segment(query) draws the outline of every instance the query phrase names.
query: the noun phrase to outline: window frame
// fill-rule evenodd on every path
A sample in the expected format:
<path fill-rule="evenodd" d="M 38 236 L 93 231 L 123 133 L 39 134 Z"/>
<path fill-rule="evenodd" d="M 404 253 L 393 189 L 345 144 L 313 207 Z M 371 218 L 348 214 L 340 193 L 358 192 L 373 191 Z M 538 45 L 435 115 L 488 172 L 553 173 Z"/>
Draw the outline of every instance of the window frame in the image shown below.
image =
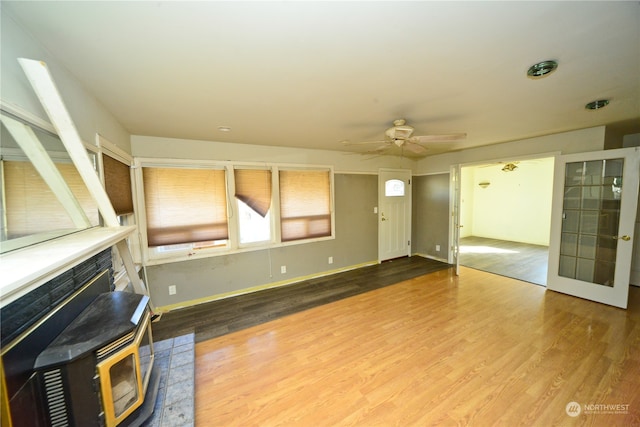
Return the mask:
<path fill-rule="evenodd" d="M 301 238 L 287 239 L 286 241 L 282 241 L 282 216 L 280 211 L 282 202 L 278 199 L 278 238 L 280 243 L 284 244 L 301 241 L 322 240 L 323 238 L 334 237 L 335 233 L 334 214 L 333 180 L 333 171 L 322 168 L 315 168 L 306 166 L 304 167 L 289 167 L 279 168 L 278 177 L 278 198 L 282 193 L 280 186 L 280 171 L 303 172 L 307 171 L 312 172 L 329 172 L 329 213 L 330 219 L 329 232 L 329 236 L 321 236 Z"/>
<path fill-rule="evenodd" d="M 233 221 L 229 220 L 230 228 L 230 234 L 231 248 L 235 250 L 252 249 L 261 249 L 265 247 L 270 247 L 276 242 L 275 229 L 277 228 L 276 217 L 276 207 L 274 201 L 274 197 L 277 186 L 276 180 L 278 175 L 273 166 L 267 165 L 232 164 L 229 168 L 228 175 L 228 191 L 233 201 L 229 204 L 233 203 L 232 210 L 232 215 L 235 217 Z M 269 212 L 270 214 L 270 236 L 268 240 L 244 243 L 241 242 L 241 226 L 240 222 L 238 200 L 236 197 L 235 170 L 267 170 L 271 172 L 271 204 Z"/>
<path fill-rule="evenodd" d="M 133 208 L 133 212 L 121 214 L 116 213 L 117 218 L 121 226 L 126 227 L 133 226 L 137 228 L 136 213 L 138 210 L 136 196 L 136 190 L 133 169 L 134 157 L 100 134 L 96 134 L 97 158 L 101 182 L 106 192 L 105 174 L 103 158 L 105 155 L 113 159 L 129 166 L 129 172 L 130 176 Z M 122 289 L 126 287 L 128 283 L 128 277 L 124 262 L 117 249 L 113 246 L 112 251 L 112 259 L 114 282 L 117 289 Z M 125 239 L 133 260 L 138 269 L 142 261 L 140 240 L 134 234 Z"/>
<path fill-rule="evenodd" d="M 139 208 L 136 213 L 137 222 L 139 226 L 140 242 L 142 253 L 142 265 L 148 265 L 181 259 L 188 259 L 205 255 L 211 256 L 222 252 L 226 252 L 230 247 L 232 229 L 229 223 L 229 175 L 227 167 L 219 162 L 207 161 L 193 161 L 178 159 L 167 161 L 156 159 L 146 159 L 134 158 L 134 175 L 137 205 Z M 224 170 L 225 174 L 225 188 L 227 195 L 227 220 L 229 237 L 225 245 L 205 246 L 200 246 L 198 242 L 150 247 L 148 243 L 146 210 L 146 206 L 144 189 L 143 168 L 155 168 L 207 169 Z"/>
<path fill-rule="evenodd" d="M 133 161 L 134 179 L 134 202 L 136 209 L 136 221 L 139 226 L 141 257 L 142 264 L 146 266 L 186 260 L 211 257 L 288 246 L 311 243 L 335 239 L 335 208 L 334 171 L 333 166 L 325 165 L 294 164 L 236 161 L 199 160 L 187 159 L 168 159 L 141 157 L 135 157 Z M 196 248 L 193 243 L 165 252 L 149 247 L 147 237 L 146 207 L 142 172 L 143 167 L 160 167 L 221 169 L 225 170 L 227 198 L 227 210 L 229 233 L 227 244 L 223 246 Z M 315 237 L 304 239 L 282 242 L 280 227 L 280 199 L 279 174 L 281 170 L 314 171 L 327 171 L 329 175 L 330 211 L 331 231 L 329 236 Z M 240 244 L 240 235 L 237 202 L 235 195 L 235 169 L 270 169 L 272 186 L 271 217 L 270 225 L 271 229 L 271 238 L 265 241 Z"/>

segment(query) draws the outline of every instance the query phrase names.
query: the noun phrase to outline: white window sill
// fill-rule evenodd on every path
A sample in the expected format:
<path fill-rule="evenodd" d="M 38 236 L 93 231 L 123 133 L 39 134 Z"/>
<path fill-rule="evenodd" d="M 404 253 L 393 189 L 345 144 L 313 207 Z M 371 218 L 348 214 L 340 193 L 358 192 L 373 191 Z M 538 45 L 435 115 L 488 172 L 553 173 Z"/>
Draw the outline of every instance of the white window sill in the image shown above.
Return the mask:
<path fill-rule="evenodd" d="M 125 226 L 123 227 L 96 227 L 22 249 L 0 255 L 0 306 L 4 306 L 17 299 L 83 261 L 124 239 L 134 232 L 136 226 Z"/>

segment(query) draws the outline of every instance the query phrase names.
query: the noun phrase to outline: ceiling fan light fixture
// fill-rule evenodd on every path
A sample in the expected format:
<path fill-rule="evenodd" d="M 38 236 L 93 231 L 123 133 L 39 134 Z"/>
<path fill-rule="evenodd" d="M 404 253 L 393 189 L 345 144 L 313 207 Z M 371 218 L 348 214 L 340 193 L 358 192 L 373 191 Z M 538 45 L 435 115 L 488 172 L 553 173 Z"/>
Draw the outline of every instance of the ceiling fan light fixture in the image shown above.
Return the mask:
<path fill-rule="evenodd" d="M 221 132 L 229 132 L 231 131 L 231 127 L 227 126 L 220 126 L 216 129 Z"/>
<path fill-rule="evenodd" d="M 404 140 L 410 138 L 414 131 L 414 129 L 412 126 L 406 125 L 406 121 L 403 119 L 398 119 L 393 122 L 394 126 L 389 128 L 385 131 L 385 135 L 390 139 L 394 141 L 400 140 Z M 402 143 L 400 145 L 396 144 L 396 145 L 400 146 Z"/>
<path fill-rule="evenodd" d="M 606 107 L 611 102 L 607 99 L 600 99 L 602 100 L 598 100 L 590 102 L 585 105 L 585 109 L 590 110 L 597 110 Z"/>
<path fill-rule="evenodd" d="M 393 121 L 393 126 L 385 130 L 383 140 L 352 142 L 345 140 L 340 142 L 345 145 L 355 145 L 378 144 L 379 148 L 365 152 L 379 154 L 388 150 L 393 149 L 395 152 L 400 151 L 401 156 L 405 156 L 405 151 L 411 155 L 416 156 L 424 155 L 428 152 L 428 148 L 420 145 L 435 142 L 446 142 L 455 141 L 466 137 L 466 133 L 435 135 L 429 135 L 413 136 L 414 128 L 406 123 L 405 119 L 397 119 Z"/>
<path fill-rule="evenodd" d="M 530 67 L 527 72 L 527 77 L 534 79 L 542 78 L 546 76 L 557 69 L 558 65 L 557 61 L 551 60 L 547 60 L 535 64 Z"/>

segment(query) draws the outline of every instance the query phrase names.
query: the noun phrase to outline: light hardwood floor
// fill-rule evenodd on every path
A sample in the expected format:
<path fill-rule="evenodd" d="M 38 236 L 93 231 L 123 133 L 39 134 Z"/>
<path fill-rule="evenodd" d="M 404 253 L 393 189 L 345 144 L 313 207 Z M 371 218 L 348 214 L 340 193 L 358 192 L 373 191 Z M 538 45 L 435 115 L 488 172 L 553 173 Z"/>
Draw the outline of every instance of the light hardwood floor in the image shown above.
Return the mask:
<path fill-rule="evenodd" d="M 549 291 L 539 286 L 463 267 L 459 278 L 447 269 L 318 307 L 196 344 L 195 426 L 393 426 L 458 425 L 541 426 L 564 425 L 627 426 L 640 424 L 640 289 L 632 288 L 627 311 Z M 583 411 L 577 418 L 567 415 L 566 406 L 575 400 Z M 594 405 L 617 405 L 618 413 L 604 413 L 612 409 Z"/>
<path fill-rule="evenodd" d="M 472 268 L 546 286 L 548 259 L 548 246 L 535 245 L 473 236 L 460 238 L 460 264 Z"/>

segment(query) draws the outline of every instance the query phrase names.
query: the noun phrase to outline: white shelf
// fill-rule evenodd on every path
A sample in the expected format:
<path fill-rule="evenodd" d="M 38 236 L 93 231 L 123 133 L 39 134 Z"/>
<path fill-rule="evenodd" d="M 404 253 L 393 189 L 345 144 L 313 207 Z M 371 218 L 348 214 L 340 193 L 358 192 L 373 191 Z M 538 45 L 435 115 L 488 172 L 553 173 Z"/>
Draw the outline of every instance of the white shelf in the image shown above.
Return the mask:
<path fill-rule="evenodd" d="M 127 226 L 123 227 L 96 227 L 22 249 L 0 255 L 0 307 L 6 305 L 83 261 L 124 239 L 136 230 L 135 226 Z"/>

